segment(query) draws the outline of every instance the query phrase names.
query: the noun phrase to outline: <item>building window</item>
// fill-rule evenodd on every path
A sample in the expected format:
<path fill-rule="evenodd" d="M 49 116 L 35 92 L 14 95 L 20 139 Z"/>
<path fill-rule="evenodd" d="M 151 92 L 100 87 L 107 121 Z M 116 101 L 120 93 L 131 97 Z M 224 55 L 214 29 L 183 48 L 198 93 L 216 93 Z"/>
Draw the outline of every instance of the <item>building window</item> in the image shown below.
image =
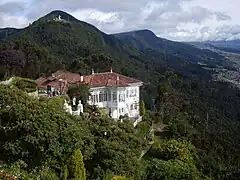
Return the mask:
<path fill-rule="evenodd" d="M 106 92 L 100 92 L 99 95 L 99 102 L 103 102 L 107 101 L 107 96 Z"/>
<path fill-rule="evenodd" d="M 99 102 L 103 102 L 103 95 L 104 95 L 101 91 L 99 94 Z"/>
<path fill-rule="evenodd" d="M 99 95 L 98 94 L 94 96 L 96 96 L 96 101 L 98 104 L 99 100 Z"/>
<path fill-rule="evenodd" d="M 113 101 L 117 101 L 117 93 L 115 92 L 113 92 Z"/>
<path fill-rule="evenodd" d="M 107 100 L 107 92 L 100 92 L 99 95 L 99 102 L 106 102 Z"/>
<path fill-rule="evenodd" d="M 108 92 L 108 101 L 111 101 L 111 92 Z"/>
<path fill-rule="evenodd" d="M 127 99 L 129 95 L 129 91 L 127 89 L 126 94 Z"/>
<path fill-rule="evenodd" d="M 137 110 L 138 108 L 138 103 L 135 103 L 134 105 L 134 109 Z"/>
<path fill-rule="evenodd" d="M 108 94 L 106 90 L 104 93 L 105 94 L 104 99 L 104 101 L 108 101 Z"/>
<path fill-rule="evenodd" d="M 91 97 L 92 103 L 98 103 L 99 101 L 98 95 L 92 95 Z"/>
<path fill-rule="evenodd" d="M 130 97 L 136 97 L 137 91 L 136 89 L 131 89 L 130 92 Z"/>
<path fill-rule="evenodd" d="M 130 106 L 130 110 L 133 110 L 133 106 L 134 107 L 132 103 Z"/>
<path fill-rule="evenodd" d="M 130 110 L 138 110 L 138 103 L 135 103 L 133 104 L 130 105 Z"/>
<path fill-rule="evenodd" d="M 120 93 L 119 96 L 119 101 L 121 102 L 125 102 L 125 94 L 124 93 Z"/>

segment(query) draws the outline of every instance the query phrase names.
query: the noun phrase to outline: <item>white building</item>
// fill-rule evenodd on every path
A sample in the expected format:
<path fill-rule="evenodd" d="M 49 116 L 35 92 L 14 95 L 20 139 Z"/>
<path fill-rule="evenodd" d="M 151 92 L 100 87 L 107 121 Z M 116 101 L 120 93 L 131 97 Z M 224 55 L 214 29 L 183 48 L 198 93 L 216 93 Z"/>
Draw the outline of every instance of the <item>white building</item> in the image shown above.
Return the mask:
<path fill-rule="evenodd" d="M 139 80 L 128 77 L 116 73 L 112 72 L 98 73 L 92 73 L 91 75 L 83 77 L 83 81 L 87 83 L 90 87 L 90 91 L 91 95 L 88 102 L 91 105 L 95 105 L 101 108 L 105 108 L 109 111 L 109 115 L 113 118 L 117 119 L 121 116 L 125 116 L 126 115 L 131 118 L 138 118 L 139 116 L 140 87 L 144 84 Z"/>
<path fill-rule="evenodd" d="M 36 81 L 38 85 L 39 89 L 46 89 L 52 87 L 57 91 L 63 92 L 63 91 L 67 92 L 67 87 L 70 84 L 75 84 L 82 83 L 86 84 L 90 87 L 90 91 L 91 95 L 88 102 L 91 105 L 95 105 L 100 108 L 104 108 L 109 111 L 109 114 L 112 118 L 117 119 L 121 116 L 127 115 L 129 118 L 139 119 L 140 115 L 139 111 L 140 91 L 140 87 L 142 86 L 143 82 L 139 80 L 132 78 L 116 73 L 111 71 L 109 72 L 100 73 L 96 73 L 95 74 L 93 70 L 91 75 L 83 76 L 65 71 L 58 71 L 50 77 L 46 79 L 44 78 L 40 78 Z M 66 85 L 64 86 L 61 85 L 60 80 L 66 82 Z"/>

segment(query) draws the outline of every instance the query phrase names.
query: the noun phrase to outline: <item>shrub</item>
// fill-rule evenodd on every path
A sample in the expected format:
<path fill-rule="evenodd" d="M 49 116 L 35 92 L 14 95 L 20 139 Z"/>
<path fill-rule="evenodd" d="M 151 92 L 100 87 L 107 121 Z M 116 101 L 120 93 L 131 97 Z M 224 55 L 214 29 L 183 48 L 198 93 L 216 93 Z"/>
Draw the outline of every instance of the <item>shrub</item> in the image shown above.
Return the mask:
<path fill-rule="evenodd" d="M 69 168 L 69 177 L 75 180 L 86 180 L 86 172 L 83 161 L 83 157 L 81 152 L 80 149 L 76 149 L 78 150 L 75 150 L 72 156 L 71 156 Z"/>
<path fill-rule="evenodd" d="M 37 85 L 35 82 L 36 81 L 30 80 L 32 79 L 18 78 L 18 77 L 14 79 L 12 85 L 16 86 L 17 88 L 22 90 L 28 93 L 36 91 Z"/>
<path fill-rule="evenodd" d="M 113 176 L 111 180 L 126 180 L 128 179 L 124 176 L 114 176 L 114 178 Z"/>
<path fill-rule="evenodd" d="M 71 154 L 73 149 L 80 147 L 82 144 L 81 138 L 85 131 L 77 120 L 63 109 L 63 99 L 60 97 L 50 99 L 46 101 L 40 101 L 31 97 L 14 87 L 0 86 L 0 103 L 1 107 L 0 112 L 1 124 L 6 129 L 0 132 L 1 141 L 0 152 L 5 155 L 2 158 L 8 161 L 13 162 L 20 159 L 24 160 L 29 165 L 33 167 L 40 165 L 51 160 L 58 159 L 56 160 L 64 161 L 65 156 Z"/>

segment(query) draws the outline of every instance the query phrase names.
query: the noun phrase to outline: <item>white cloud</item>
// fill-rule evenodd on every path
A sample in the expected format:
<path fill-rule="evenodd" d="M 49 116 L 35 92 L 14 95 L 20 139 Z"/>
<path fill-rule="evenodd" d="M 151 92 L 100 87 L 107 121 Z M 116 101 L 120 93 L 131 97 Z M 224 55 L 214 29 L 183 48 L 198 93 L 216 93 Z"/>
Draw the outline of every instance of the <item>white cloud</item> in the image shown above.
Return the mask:
<path fill-rule="evenodd" d="M 105 29 L 110 29 L 113 31 L 117 31 L 120 29 L 124 28 L 125 23 L 124 21 L 119 14 L 120 13 L 114 12 L 102 12 L 97 10 L 91 9 L 88 9 L 84 10 L 76 11 L 72 12 L 72 15 L 79 19 L 83 20 L 95 25 L 99 28 L 102 29 L 107 28 Z"/>
<path fill-rule="evenodd" d="M 83 1 L 75 0 L 63 0 L 59 1 L 47 0 L 1 0 L 0 5 L 0 14 L 3 14 L 0 18 L 0 27 L 10 26 L 19 27 L 24 27 L 30 22 L 35 20 L 40 17 L 53 10 L 60 9 L 68 12 L 80 20 L 88 22 L 94 25 L 106 33 L 115 33 L 125 31 L 143 29 L 149 29 L 156 33 L 159 36 L 175 40 L 195 40 L 230 39 L 239 38 L 239 33 L 238 8 L 240 4 L 239 0 L 160 0 L 120 0 L 87 0 Z"/>
<path fill-rule="evenodd" d="M 25 17 L 21 16 L 16 16 L 5 14 L 0 12 L 0 25 L 2 25 L 4 27 L 11 27 L 20 28 L 25 27 L 29 24 L 29 20 Z"/>

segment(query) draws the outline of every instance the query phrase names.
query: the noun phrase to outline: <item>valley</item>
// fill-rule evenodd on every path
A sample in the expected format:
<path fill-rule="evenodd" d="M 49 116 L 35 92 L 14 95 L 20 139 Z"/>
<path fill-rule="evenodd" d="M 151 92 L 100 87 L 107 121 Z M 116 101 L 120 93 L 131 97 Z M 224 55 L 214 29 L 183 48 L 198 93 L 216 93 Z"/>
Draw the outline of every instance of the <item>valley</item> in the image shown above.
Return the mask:
<path fill-rule="evenodd" d="M 213 75 L 213 79 L 217 81 L 226 82 L 228 82 L 237 87 L 240 88 L 240 71 L 232 71 L 225 69 L 214 69 L 214 72 L 217 73 Z"/>
<path fill-rule="evenodd" d="M 232 41 L 228 43 L 218 42 L 211 42 L 206 41 L 208 42 L 200 42 L 202 43 L 196 42 L 192 42 L 188 43 L 200 49 L 206 49 L 214 52 L 217 53 L 225 58 L 225 66 L 220 66 L 218 65 L 214 67 L 209 67 L 205 64 L 200 63 L 200 65 L 204 68 L 202 69 L 208 70 L 212 72 L 212 77 L 214 81 L 226 82 L 231 84 L 236 87 L 240 88 L 240 51 L 237 51 L 239 50 L 233 48 L 234 46 L 234 42 L 239 42 L 237 41 Z M 231 46 L 227 46 L 227 44 L 231 44 Z M 237 45 L 236 48 L 238 47 Z"/>
<path fill-rule="evenodd" d="M 232 68 L 227 69 L 223 68 L 216 68 L 214 71 L 215 73 L 213 77 L 215 81 L 216 80 L 226 82 L 228 82 L 234 85 L 239 88 L 240 88 L 240 54 L 228 52 L 220 52 L 221 54 L 225 56 L 228 61 L 232 64 Z"/>

